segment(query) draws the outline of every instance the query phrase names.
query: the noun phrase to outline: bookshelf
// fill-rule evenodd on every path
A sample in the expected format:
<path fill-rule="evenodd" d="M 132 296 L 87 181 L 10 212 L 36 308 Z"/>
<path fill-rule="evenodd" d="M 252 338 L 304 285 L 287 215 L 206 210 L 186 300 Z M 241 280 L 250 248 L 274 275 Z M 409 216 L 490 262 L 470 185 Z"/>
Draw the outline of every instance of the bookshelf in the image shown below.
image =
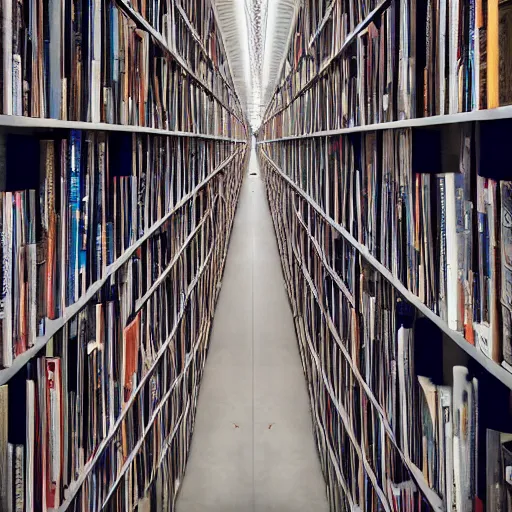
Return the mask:
<path fill-rule="evenodd" d="M 0 321 L 0 507 L 1 511 L 173 510 L 189 449 L 199 388 L 237 200 L 248 157 L 247 126 L 234 87 L 211 0 L 169 1 L 80 0 L 49 2 L 3 0 L 2 5 L 2 95 L 0 105 L 0 209 L 3 288 Z M 193 18 L 186 9 L 201 11 L 203 18 Z"/>
<path fill-rule="evenodd" d="M 258 134 L 258 149 L 312 406 L 314 428 L 332 511 L 446 511 L 509 510 L 512 487 L 505 468 L 511 465 L 512 413 L 509 402 L 512 388 L 508 245 L 511 177 L 506 160 L 507 135 L 512 127 L 511 104 L 505 68 L 508 58 L 509 7 L 495 2 L 395 1 L 360 3 L 356 1 L 305 2 L 299 8 L 294 33 L 277 86 Z"/>

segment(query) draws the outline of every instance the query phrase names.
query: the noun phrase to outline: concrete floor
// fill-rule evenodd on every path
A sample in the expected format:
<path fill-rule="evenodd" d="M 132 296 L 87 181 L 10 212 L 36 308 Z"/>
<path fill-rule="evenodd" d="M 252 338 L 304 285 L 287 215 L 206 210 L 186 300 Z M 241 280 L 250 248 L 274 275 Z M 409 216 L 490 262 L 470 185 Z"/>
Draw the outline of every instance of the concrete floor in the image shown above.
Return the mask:
<path fill-rule="evenodd" d="M 212 331 L 211 343 L 200 392 L 196 422 L 187 469 L 177 500 L 177 512 L 323 512 L 328 510 L 326 491 L 314 440 L 308 395 L 300 360 L 291 312 L 286 294 L 273 226 L 256 157 L 253 153 L 241 193 Z"/>

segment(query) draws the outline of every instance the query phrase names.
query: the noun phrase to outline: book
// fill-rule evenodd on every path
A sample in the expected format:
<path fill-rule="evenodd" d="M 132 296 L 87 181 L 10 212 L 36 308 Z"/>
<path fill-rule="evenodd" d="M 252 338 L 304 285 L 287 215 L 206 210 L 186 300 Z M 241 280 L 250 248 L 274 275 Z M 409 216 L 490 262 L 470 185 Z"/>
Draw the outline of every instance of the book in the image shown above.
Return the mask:
<path fill-rule="evenodd" d="M 51 509 L 58 508 L 61 501 L 60 493 L 61 485 L 62 471 L 61 467 L 62 461 L 62 426 L 63 422 L 62 405 L 61 362 L 59 358 L 46 358 L 46 379 L 47 393 L 46 393 L 48 421 L 48 445 L 47 449 L 48 465 L 48 476 L 46 496 L 46 506 Z"/>
<path fill-rule="evenodd" d="M 5 386 L 0 386 L 0 407 L 3 412 L 0 422 L 0 502 L 2 509 L 7 510 L 8 502 L 8 495 L 12 488 L 9 487 L 8 455 L 8 422 L 9 414 L 8 391 L 8 387 L 4 385 Z"/>

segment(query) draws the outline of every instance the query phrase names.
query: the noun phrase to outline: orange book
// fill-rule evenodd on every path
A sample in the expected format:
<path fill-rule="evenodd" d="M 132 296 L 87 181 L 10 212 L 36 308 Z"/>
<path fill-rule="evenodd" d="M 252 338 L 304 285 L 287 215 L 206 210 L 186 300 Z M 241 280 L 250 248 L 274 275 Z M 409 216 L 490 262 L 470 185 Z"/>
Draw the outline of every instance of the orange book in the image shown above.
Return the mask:
<path fill-rule="evenodd" d="M 123 374 L 124 400 L 125 404 L 129 399 L 133 390 L 133 376 L 136 374 L 137 368 L 139 347 L 140 343 L 140 312 L 129 325 L 125 327 L 123 335 L 123 365 L 122 370 Z"/>
<path fill-rule="evenodd" d="M 495 108 L 499 106 L 499 17 L 499 0 L 488 0 L 487 5 L 487 108 Z"/>

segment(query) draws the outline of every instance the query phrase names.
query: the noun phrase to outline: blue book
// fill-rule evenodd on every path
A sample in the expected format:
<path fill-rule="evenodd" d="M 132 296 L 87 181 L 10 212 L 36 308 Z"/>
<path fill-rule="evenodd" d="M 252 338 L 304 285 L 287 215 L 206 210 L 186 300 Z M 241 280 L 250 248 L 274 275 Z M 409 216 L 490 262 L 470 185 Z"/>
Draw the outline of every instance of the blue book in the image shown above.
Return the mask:
<path fill-rule="evenodd" d="M 108 221 L 106 228 L 107 244 L 107 260 L 106 265 L 108 266 L 114 263 L 114 236 L 113 223 Z"/>
<path fill-rule="evenodd" d="M 69 262 L 68 267 L 66 305 L 72 305 L 76 300 L 76 283 L 79 264 L 80 228 L 80 202 L 81 196 L 80 192 L 81 156 L 81 132 L 77 130 L 71 130 L 69 149 L 69 169 L 68 192 L 70 213 L 69 224 L 69 243 L 68 248 Z"/>
<path fill-rule="evenodd" d="M 115 83 L 119 81 L 119 41 L 118 14 L 118 10 L 116 6 L 112 6 L 111 13 L 111 38 L 112 42 L 111 49 L 112 53 L 111 57 L 112 61 L 112 79 Z"/>

